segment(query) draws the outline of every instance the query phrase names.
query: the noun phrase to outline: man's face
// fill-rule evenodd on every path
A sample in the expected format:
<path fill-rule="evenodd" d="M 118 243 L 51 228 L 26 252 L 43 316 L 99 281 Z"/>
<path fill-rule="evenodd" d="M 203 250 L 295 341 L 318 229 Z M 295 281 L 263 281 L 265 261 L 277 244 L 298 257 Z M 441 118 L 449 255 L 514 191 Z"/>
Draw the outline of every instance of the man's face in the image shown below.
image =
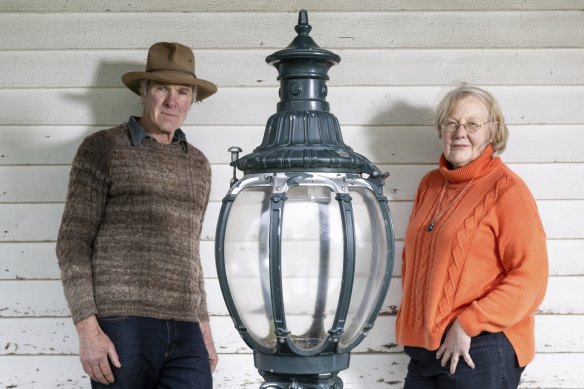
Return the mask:
<path fill-rule="evenodd" d="M 166 84 L 152 82 L 145 96 L 141 96 L 144 105 L 143 114 L 140 123 L 147 132 L 155 135 L 170 136 L 171 139 L 174 134 L 175 130 L 181 127 L 190 109 L 194 97 L 192 87 L 188 85 Z"/>

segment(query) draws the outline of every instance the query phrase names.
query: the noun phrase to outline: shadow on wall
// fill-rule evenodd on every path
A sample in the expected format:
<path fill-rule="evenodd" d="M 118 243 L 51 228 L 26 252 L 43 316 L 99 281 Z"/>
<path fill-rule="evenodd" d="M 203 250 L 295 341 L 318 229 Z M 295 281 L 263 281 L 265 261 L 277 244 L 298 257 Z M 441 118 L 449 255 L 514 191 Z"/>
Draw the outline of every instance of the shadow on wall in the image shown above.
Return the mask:
<path fill-rule="evenodd" d="M 77 109 L 84 115 L 79 117 L 75 113 L 71 117 L 80 128 L 74 127 L 78 132 L 71 143 L 73 156 L 82 140 L 89 134 L 99 130 L 116 126 L 127 121 L 130 115 L 141 115 L 142 109 L 139 97 L 125 87 L 121 80 L 122 75 L 129 71 L 143 70 L 144 63 L 130 62 L 125 63 L 102 61 L 98 66 L 92 84 L 82 93 L 76 93 L 64 92 L 62 95 L 66 105 Z"/>
<path fill-rule="evenodd" d="M 141 114 L 141 105 L 138 97 L 122 85 L 120 76 L 128 70 L 143 69 L 144 64 L 112 62 L 104 61 L 97 66 L 92 80 L 87 80 L 85 86 L 56 85 L 52 88 L 26 90 L 19 92 L 26 104 L 16 107 L 8 117 L 2 117 L 3 139 L 0 143 L 0 166 L 6 166 L 5 175 L 0 182 L 3 189 L 0 193 L 0 202 L 12 203 L 1 210 L 8 213 L 0 222 L 0 241 L 51 241 L 55 239 L 61 215 L 59 203 L 64 202 L 66 197 L 70 165 L 82 140 L 88 135 L 102 129 L 127 121 L 129 114 Z"/>
<path fill-rule="evenodd" d="M 365 136 L 367 143 L 365 145 L 367 150 L 371 150 L 370 158 L 380 164 L 404 164 L 435 163 L 441 150 L 440 145 L 437 141 L 432 125 L 433 107 L 416 106 L 403 101 L 390 102 L 386 109 L 380 112 L 372 119 L 371 126 L 372 136 Z"/>
<path fill-rule="evenodd" d="M 361 138 L 358 143 L 360 147 L 355 147 L 355 151 L 362 153 L 371 160 L 384 172 L 389 172 L 389 177 L 385 180 L 384 193 L 389 198 L 389 207 L 392 214 L 395 235 L 398 240 L 403 238 L 411 210 L 411 204 L 414 200 L 419 183 L 424 174 L 436 167 L 441 148 L 431 124 L 433 112 L 431 108 L 412 104 L 401 100 L 389 103 L 392 100 L 388 100 L 384 109 L 377 112 L 361 131 Z M 400 274 L 399 261 L 395 271 Z M 396 252 L 396 258 L 401 258 L 401 252 Z"/>
<path fill-rule="evenodd" d="M 5 164 L 22 165 L 62 165 L 71 163 L 79 145 L 86 136 L 101 129 L 112 127 L 128 120 L 129 114 L 141 114 L 141 105 L 138 97 L 126 88 L 119 79 L 125 72 L 144 68 L 144 64 L 101 61 L 93 77 L 83 88 L 66 88 L 59 91 L 42 90 L 36 95 L 31 95 L 31 103 L 37 107 L 32 113 L 28 112 L 26 116 L 17 114 L 7 121 L 23 125 L 7 129 L 8 133 L 0 148 L 0 152 L 3 156 L 1 162 Z"/>
<path fill-rule="evenodd" d="M 144 64 L 103 61 L 96 69 L 92 80 L 82 87 L 56 86 L 52 89 L 39 89 L 27 90 L 26 107 L 16 107 L 9 117 L 3 118 L 3 139 L 0 143 L 0 166 L 7 165 L 6 174 L 1 181 L 3 189 L 0 195 L 0 202 L 12 203 L 6 211 L 10 213 L 0 223 L 0 241 L 50 241 L 56 238 L 56 230 L 61 216 L 58 204 L 65 201 L 68 183 L 69 167 L 80 144 L 86 136 L 99 130 L 127 121 L 129 114 L 141 114 L 141 105 L 138 97 L 122 85 L 120 76 L 127 71 L 143 68 Z M 34 221 L 33 213 L 42 220 Z"/>
<path fill-rule="evenodd" d="M 363 129 L 358 129 L 354 135 L 349 131 L 343 130 L 345 134 L 352 134 L 346 140 L 347 144 L 372 161 L 384 172 L 390 172 L 384 190 L 390 199 L 405 200 L 413 200 L 419 181 L 426 172 L 436 166 L 441 151 L 441 147 L 432 124 L 433 108 L 422 106 L 416 106 L 403 101 L 389 102 L 384 110 L 380 110 Z"/>

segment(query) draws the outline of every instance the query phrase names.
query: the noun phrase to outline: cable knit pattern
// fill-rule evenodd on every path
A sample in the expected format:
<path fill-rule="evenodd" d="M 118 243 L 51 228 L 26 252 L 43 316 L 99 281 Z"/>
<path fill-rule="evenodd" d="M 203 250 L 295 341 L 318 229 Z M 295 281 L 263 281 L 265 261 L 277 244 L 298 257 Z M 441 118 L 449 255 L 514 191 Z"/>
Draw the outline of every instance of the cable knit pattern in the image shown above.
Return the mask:
<path fill-rule="evenodd" d="M 448 269 L 448 276 L 443 291 L 443 295 L 438 305 L 440 315 L 436 317 L 435 332 L 444 327 L 444 323 L 440 323 L 440 319 L 446 318 L 451 311 L 454 304 L 455 293 L 456 293 L 465 262 L 465 255 L 468 251 L 467 245 L 470 245 L 475 232 L 485 214 L 494 206 L 501 191 L 501 185 L 505 188 L 509 187 L 510 177 L 503 177 L 496 181 L 493 189 L 484 196 L 484 200 L 475 208 L 473 213 L 463 222 L 460 231 L 455 233 L 454 245 L 452 250 L 451 263 Z"/>
<path fill-rule="evenodd" d="M 492 158 L 493 149 L 489 146 L 476 160 L 459 169 L 449 170 L 443 155 L 440 160 L 439 168 L 427 174 L 420 184 L 407 230 L 402 262 L 403 297 L 396 324 L 397 339 L 400 344 L 433 350 L 437 349 L 446 330 L 456 318 L 471 337 L 483 332 L 504 332 L 515 349 L 520 365 L 524 366 L 533 359 L 535 350 L 534 331 L 534 312 L 543 299 L 547 283 L 548 266 L 545 235 L 534 200 L 522 180 L 498 158 Z M 448 180 L 441 208 L 454 201 L 448 210 L 436 222 L 431 233 L 426 228 L 434 217 L 444 180 Z M 456 197 L 469 184 L 467 191 Z"/>
<path fill-rule="evenodd" d="M 208 316 L 203 276 L 199 253 L 199 237 L 210 190 L 210 166 L 204 155 L 196 148 L 186 143 L 162 144 L 148 137 L 137 146 L 132 145 L 127 123 L 111 129 L 100 131 L 87 137 L 80 146 L 72 166 L 68 194 L 57 244 L 57 253 L 66 297 L 75 323 L 90 316 L 129 315 L 188 321 L 208 321 Z"/>

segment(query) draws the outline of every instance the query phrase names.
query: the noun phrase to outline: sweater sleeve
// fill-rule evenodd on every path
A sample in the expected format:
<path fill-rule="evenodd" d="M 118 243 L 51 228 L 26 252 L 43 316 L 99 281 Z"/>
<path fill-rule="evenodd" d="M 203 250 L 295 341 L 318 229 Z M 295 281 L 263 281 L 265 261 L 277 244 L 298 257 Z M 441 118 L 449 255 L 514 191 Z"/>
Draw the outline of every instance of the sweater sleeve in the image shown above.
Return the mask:
<path fill-rule="evenodd" d="M 518 323 L 533 314 L 544 298 L 548 276 L 548 262 L 545 233 L 534 201 L 526 186 L 519 182 L 516 188 L 503 195 L 493 215 L 493 224 L 497 240 L 497 252 L 504 274 L 499 283 L 486 295 L 473 303 L 459 314 L 458 319 L 469 336 L 477 336 L 481 331 L 500 332 Z"/>
<path fill-rule="evenodd" d="M 98 232 L 105 207 L 109 188 L 108 171 L 108 151 L 107 142 L 96 134 L 85 139 L 79 148 L 73 162 L 70 174 L 67 198 L 56 245 L 56 250 L 65 296 L 75 323 L 97 313 L 93 292 L 92 249 L 94 241 Z"/>
<path fill-rule="evenodd" d="M 200 295 L 200 297 L 197 315 L 200 322 L 209 322 L 210 318 L 209 317 L 203 271 L 200 256 L 200 254 L 196 262 L 198 278 L 198 288 Z M 204 196 L 200 221 L 201 230 L 203 224 L 210 196 L 211 182 L 211 170 L 210 165 L 206 158 L 204 158 L 203 168 L 204 172 L 202 175 L 203 178 L 202 183 L 205 187 Z M 200 242 L 200 236 L 196 237 Z M 199 236 L 201 232 L 199 231 Z"/>

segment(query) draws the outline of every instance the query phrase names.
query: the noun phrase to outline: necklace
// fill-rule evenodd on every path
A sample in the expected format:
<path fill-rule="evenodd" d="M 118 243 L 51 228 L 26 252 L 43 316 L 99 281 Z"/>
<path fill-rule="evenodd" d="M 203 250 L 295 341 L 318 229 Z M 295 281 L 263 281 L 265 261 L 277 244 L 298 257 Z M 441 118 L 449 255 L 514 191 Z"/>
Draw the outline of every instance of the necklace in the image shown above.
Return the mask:
<path fill-rule="evenodd" d="M 437 221 L 440 217 L 444 215 L 447 210 L 457 201 L 473 182 L 474 178 L 469 181 L 469 182 L 455 197 L 449 204 L 445 206 L 445 208 L 439 211 L 447 185 L 448 181 L 446 179 L 442 188 L 439 200 L 434 216 L 430 224 L 428 224 L 427 229 L 428 232 L 432 232 Z"/>

